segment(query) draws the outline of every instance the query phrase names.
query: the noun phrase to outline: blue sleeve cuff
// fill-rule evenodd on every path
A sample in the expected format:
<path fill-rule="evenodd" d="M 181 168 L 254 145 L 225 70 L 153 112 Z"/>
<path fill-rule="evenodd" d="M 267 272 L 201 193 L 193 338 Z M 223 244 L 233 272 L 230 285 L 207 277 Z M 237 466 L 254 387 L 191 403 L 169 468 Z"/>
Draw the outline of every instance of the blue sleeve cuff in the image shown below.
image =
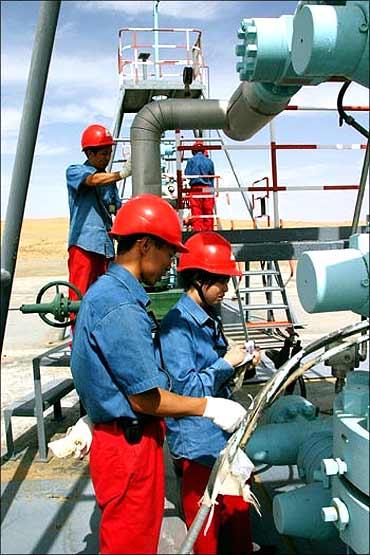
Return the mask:
<path fill-rule="evenodd" d="M 163 386 L 163 381 L 159 376 L 158 378 L 154 378 L 137 383 L 136 383 L 132 386 L 126 387 L 126 391 L 127 395 L 134 395 L 142 393 L 147 391 L 151 389 L 160 388 L 164 387 Z"/>
<path fill-rule="evenodd" d="M 213 365 L 212 363 L 212 369 L 215 370 L 214 383 L 214 390 L 216 391 L 225 384 L 226 381 L 234 374 L 234 370 L 233 366 L 222 358 L 218 358 Z"/>
<path fill-rule="evenodd" d="M 231 375 L 234 373 L 234 367 L 222 357 L 221 357 L 213 364 L 212 365 L 213 367 L 218 370 L 223 371 Z"/>

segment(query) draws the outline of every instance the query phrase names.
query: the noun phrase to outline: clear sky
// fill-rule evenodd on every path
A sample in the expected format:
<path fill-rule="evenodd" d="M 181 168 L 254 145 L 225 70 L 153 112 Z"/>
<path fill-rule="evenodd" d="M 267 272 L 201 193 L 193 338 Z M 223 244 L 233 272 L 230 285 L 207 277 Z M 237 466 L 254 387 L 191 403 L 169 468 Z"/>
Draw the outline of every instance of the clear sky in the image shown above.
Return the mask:
<path fill-rule="evenodd" d="M 83 162 L 84 157 L 80 150 L 80 134 L 89 123 L 101 123 L 111 129 L 119 91 L 117 64 L 118 29 L 125 27 L 153 27 L 152 1 L 106 1 L 63 1 L 60 12 L 26 207 L 25 216 L 31 218 L 68 217 L 68 209 L 65 170 L 69 164 Z M 180 27 L 197 28 L 203 30 L 203 47 L 205 59 L 210 68 L 210 98 L 228 100 L 240 82 L 236 69 L 235 47 L 238 43 L 237 32 L 242 19 L 252 17 L 278 17 L 284 14 L 293 14 L 297 3 L 293 1 L 161 1 L 159 5 L 159 27 Z M 1 218 L 5 216 L 19 128 L 40 3 L 35 1 L 1 1 L 2 58 L 1 87 Z M 281 151 L 278 156 L 279 179 L 280 185 L 318 185 L 355 184 L 359 181 L 364 150 L 329 150 L 299 151 Z M 339 128 L 337 112 L 288 112 L 275 118 L 277 143 L 357 144 L 366 142 L 362 136 L 346 125 Z M 351 220 L 357 192 L 311 192 L 281 193 L 279 201 L 280 215 L 284 220 Z M 248 184 L 271 173 L 269 151 L 248 151 L 230 152 L 242 183 Z M 313 87 L 304 87 L 292 100 L 292 104 L 334 107 L 341 84 L 329 83 Z M 345 97 L 345 104 L 368 105 L 368 89 L 352 83 Z M 224 154 L 218 153 L 213 156 L 217 173 L 223 176 L 223 184 L 234 184 Z M 246 213 L 239 196 L 235 197 L 231 208 L 225 207 L 224 217 L 244 218 Z M 270 131 L 267 126 L 250 140 L 249 144 L 268 144 Z M 367 126 L 368 114 L 352 113 L 363 125 Z M 128 137 L 129 131 L 127 126 L 123 133 Z"/>

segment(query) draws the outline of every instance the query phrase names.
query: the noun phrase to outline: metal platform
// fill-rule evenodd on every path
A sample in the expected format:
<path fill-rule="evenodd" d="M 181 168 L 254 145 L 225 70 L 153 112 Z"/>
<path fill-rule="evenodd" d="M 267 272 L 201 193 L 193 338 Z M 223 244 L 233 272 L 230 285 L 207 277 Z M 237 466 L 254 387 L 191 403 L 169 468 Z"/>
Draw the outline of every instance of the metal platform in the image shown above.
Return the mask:
<path fill-rule="evenodd" d="M 160 97 L 165 98 L 177 98 L 175 99 L 185 98 L 184 84 L 178 82 L 146 80 L 147 81 L 141 81 L 139 85 L 135 85 L 134 82 L 125 81 L 123 101 L 122 108 L 124 113 L 136 113 L 142 109 L 145 105 L 154 100 L 158 100 Z M 204 93 L 204 87 L 199 84 L 193 84 L 190 88 L 190 97 L 196 99 L 201 97 Z"/>
<path fill-rule="evenodd" d="M 19 460 L 2 462 L 2 554 L 29 554 L 33 553 L 54 554 L 98 554 L 98 536 L 99 510 L 96 505 L 92 486 L 88 473 L 88 460 L 52 459 L 46 465 L 37 461 L 36 433 L 31 442 L 29 431 L 26 446 Z M 289 466 L 271 467 L 261 466 L 256 468 L 253 489 L 259 500 L 262 510 L 262 518 L 252 511 L 253 540 L 259 544 L 268 545 L 275 555 L 313 555 L 325 553 L 332 555 L 343 555 L 347 548 L 340 540 L 325 542 L 308 541 L 278 534 L 274 525 L 271 508 L 274 495 L 297 486 L 300 482 L 295 467 Z M 166 469 L 166 493 L 165 512 L 159 549 L 160 554 L 173 554 L 177 552 L 186 534 L 185 526 L 180 516 L 178 497 L 178 484 L 167 449 L 165 453 Z M 325 409 L 331 406 L 333 385 L 322 379 L 312 381 L 310 397 Z M 78 409 L 77 405 L 69 410 L 64 424 L 54 424 L 57 430 L 54 439 L 62 435 L 76 416 Z M 246 398 L 249 393 L 254 394 L 258 385 L 242 387 L 241 397 Z"/>

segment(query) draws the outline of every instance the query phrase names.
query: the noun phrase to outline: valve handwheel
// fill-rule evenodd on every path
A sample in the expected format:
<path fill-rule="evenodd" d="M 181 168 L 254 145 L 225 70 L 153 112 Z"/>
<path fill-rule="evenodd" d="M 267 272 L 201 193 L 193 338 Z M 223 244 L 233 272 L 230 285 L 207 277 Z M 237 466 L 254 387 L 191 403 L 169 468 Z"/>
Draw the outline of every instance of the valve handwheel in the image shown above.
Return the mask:
<path fill-rule="evenodd" d="M 66 281 L 55 281 L 49 283 L 42 287 L 37 296 L 36 301 L 37 304 L 42 304 L 42 299 L 46 292 L 55 287 L 56 292 L 53 302 L 46 305 L 49 309 L 46 313 L 39 312 L 39 316 L 44 322 L 53 327 L 62 328 L 69 326 L 75 322 L 75 316 L 71 317 L 70 315 L 78 310 L 78 306 L 83 296 L 79 289 L 71 283 Z M 79 300 L 74 302 L 70 299 L 68 294 L 71 289 L 77 296 Z M 66 287 L 68 291 L 66 295 L 60 291 L 60 287 Z M 53 314 L 55 319 L 53 320 L 48 317 L 47 314 Z"/>

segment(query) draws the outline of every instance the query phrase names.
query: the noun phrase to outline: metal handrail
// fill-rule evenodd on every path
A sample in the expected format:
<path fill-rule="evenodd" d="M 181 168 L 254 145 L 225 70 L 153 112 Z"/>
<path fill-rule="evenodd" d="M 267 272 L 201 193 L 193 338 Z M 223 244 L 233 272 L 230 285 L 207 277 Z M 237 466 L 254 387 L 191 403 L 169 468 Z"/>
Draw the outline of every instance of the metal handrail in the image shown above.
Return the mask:
<path fill-rule="evenodd" d="M 208 79 L 208 67 L 204 63 L 201 44 L 201 37 L 202 33 L 199 29 L 183 28 L 146 28 L 129 27 L 118 30 L 118 69 L 121 87 L 124 81 L 133 81 L 135 85 L 149 78 L 154 80 L 168 78 L 182 78 L 182 71 L 184 67 L 189 66 L 193 67 L 194 73 L 193 81 L 206 86 Z M 140 34 L 153 32 L 157 34 L 158 38 L 165 33 L 180 33 L 185 35 L 183 43 L 155 44 L 146 41 L 140 42 Z M 179 57 L 171 59 L 160 57 L 161 49 L 168 49 L 185 51 L 185 57 Z M 181 68 L 179 72 L 164 72 L 167 67 Z M 124 42 L 128 33 L 129 35 L 128 43 Z M 153 74 L 148 74 L 148 70 L 154 70 Z M 153 60 L 149 59 L 152 54 L 155 54 Z M 126 67 L 129 71 L 125 72 Z"/>

